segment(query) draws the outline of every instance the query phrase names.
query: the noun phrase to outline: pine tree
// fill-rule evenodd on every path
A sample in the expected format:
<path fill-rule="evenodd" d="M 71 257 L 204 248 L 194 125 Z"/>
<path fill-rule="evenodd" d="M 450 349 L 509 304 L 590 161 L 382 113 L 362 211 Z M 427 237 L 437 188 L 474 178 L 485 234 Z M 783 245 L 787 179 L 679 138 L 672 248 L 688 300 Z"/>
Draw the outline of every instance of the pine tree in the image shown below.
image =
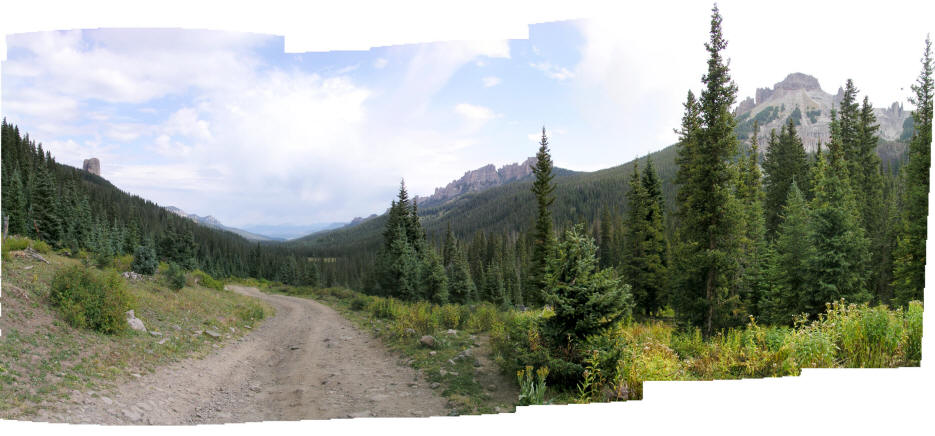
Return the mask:
<path fill-rule="evenodd" d="M 885 271 L 885 258 L 888 257 L 884 225 L 886 217 L 884 208 L 882 166 L 877 151 L 879 126 L 868 98 L 865 97 L 858 114 L 857 137 L 854 168 L 856 172 L 851 178 L 854 184 L 855 195 L 861 217 L 861 224 L 870 240 L 871 262 L 872 267 L 869 288 L 873 293 L 878 302 L 881 296 L 889 294 L 889 280 Z"/>
<path fill-rule="evenodd" d="M 770 137 L 763 163 L 765 195 L 766 231 L 770 239 L 774 237 L 780 221 L 780 213 L 787 198 L 789 189 L 794 178 L 803 194 L 809 192 L 808 175 L 809 167 L 808 158 L 801 140 L 798 136 L 793 123 L 788 123 L 781 128 L 778 137 L 774 131 L 770 131 Z"/>
<path fill-rule="evenodd" d="M 447 229 L 445 238 L 444 242 L 443 255 L 443 264 L 446 268 L 452 263 L 455 247 L 456 241 L 454 236 L 451 230 L 450 220 L 447 224 Z"/>
<path fill-rule="evenodd" d="M 810 205 L 809 240 L 813 250 L 809 259 L 809 279 L 814 292 L 806 302 L 805 310 L 812 315 L 822 312 L 827 303 L 843 298 L 850 302 L 864 302 L 870 300 L 870 294 L 866 288 L 869 257 L 869 242 L 860 223 L 860 215 L 848 179 L 848 174 L 839 139 L 832 135 L 828 153 L 824 154 L 817 164 L 813 199 Z"/>
<path fill-rule="evenodd" d="M 904 191 L 902 224 L 894 259 L 894 274 L 893 287 L 897 303 L 904 305 L 913 300 L 922 300 L 925 281 L 926 246 L 927 230 L 930 161 L 932 137 L 933 105 L 933 87 L 931 47 L 931 39 L 926 37 L 924 55 L 921 60 L 922 70 L 912 89 L 915 95 L 910 101 L 917 107 L 912 114 L 915 131 L 909 143 L 909 161 L 904 170 Z"/>
<path fill-rule="evenodd" d="M 751 143 L 751 150 L 747 156 L 742 156 L 739 162 L 740 166 L 739 181 L 737 189 L 737 198 L 742 203 L 743 213 L 742 221 L 744 230 L 741 240 L 740 272 L 737 280 L 738 292 L 742 297 L 748 312 L 756 316 L 760 298 L 763 292 L 766 247 L 764 203 L 765 194 L 761 187 L 761 175 L 758 164 L 758 137 L 759 129 L 758 122 L 754 121 L 754 132 Z"/>
<path fill-rule="evenodd" d="M 634 171 L 629 183 L 630 188 L 627 194 L 627 213 L 624 249 L 624 258 L 622 266 L 624 278 L 631 288 L 636 309 L 648 317 L 662 307 L 666 283 L 665 258 L 665 242 L 663 232 L 663 219 L 661 211 L 661 191 L 650 160 L 641 178 L 638 165 L 634 165 Z"/>
<path fill-rule="evenodd" d="M 433 249 L 427 249 L 424 255 L 424 265 L 422 269 L 423 274 L 422 285 L 424 292 L 424 298 L 436 304 L 443 304 L 447 303 L 449 299 L 448 280 L 444 266 L 438 256 Z"/>
<path fill-rule="evenodd" d="M 804 303 L 810 299 L 810 290 L 808 260 L 813 257 L 809 240 L 809 212 L 807 202 L 794 179 L 789 189 L 788 198 L 784 203 L 774 244 L 768 257 L 767 277 L 764 296 L 759 305 L 760 319 L 777 324 L 791 324 L 794 316 L 806 310 Z"/>
<path fill-rule="evenodd" d="M 476 290 L 475 285 L 471 277 L 470 269 L 466 260 L 463 252 L 460 248 L 456 246 L 452 255 L 452 261 L 447 267 L 449 282 L 450 301 L 463 304 L 473 301 L 475 298 Z"/>
<path fill-rule="evenodd" d="M 735 122 L 729 110 L 736 98 L 737 87 L 731 80 L 727 63 L 721 54 L 728 44 L 721 32 L 721 18 L 716 4 L 712 12 L 710 42 L 705 45 L 709 55 L 708 70 L 703 79 L 705 87 L 697 104 L 693 102 L 693 96 L 689 94 L 680 139 L 678 181 L 680 245 L 676 257 L 680 262 L 674 290 L 677 313 L 682 320 L 703 327 L 706 334 L 712 334 L 717 329 L 741 322 L 736 309 L 740 303 L 739 295 L 732 292 L 731 280 L 736 277 L 739 260 L 740 213 L 733 186 L 735 176 L 731 161 L 737 154 L 737 141 L 734 135 Z"/>
<path fill-rule="evenodd" d="M 535 179 L 532 186 L 532 191 L 536 198 L 537 206 L 537 217 L 535 223 L 535 231 L 533 243 L 532 270 L 529 276 L 532 291 L 527 301 L 540 301 L 539 295 L 544 284 L 545 276 L 545 268 L 554 244 L 553 226 L 551 213 L 549 209 L 554 201 L 553 192 L 555 188 L 551 182 L 553 178 L 552 171 L 553 166 L 548 147 L 549 143 L 546 134 L 545 127 L 543 127 L 539 150 L 536 156 L 537 160 L 532 169 Z"/>
<path fill-rule="evenodd" d="M 597 248 L 590 237 L 582 235 L 583 227 L 579 225 L 566 232 L 562 241 L 558 244 L 550 257 L 546 271 L 545 303 L 551 305 L 555 315 L 545 320 L 544 332 L 555 346 L 564 347 L 570 343 L 574 345 L 591 335 L 602 331 L 629 314 L 632 305 L 629 286 L 621 282 L 612 269 L 599 269 L 596 254 Z"/>
<path fill-rule="evenodd" d="M 61 235 L 61 218 L 59 214 L 58 194 L 56 190 L 54 179 L 44 164 L 36 166 L 36 185 L 31 202 L 33 222 L 26 225 L 32 224 L 33 234 L 38 229 L 36 237 L 51 244 L 59 243 Z"/>
<path fill-rule="evenodd" d="M 9 226 L 8 230 L 10 234 L 14 234 L 23 235 L 27 234 L 27 219 L 25 191 L 19 170 L 13 169 L 8 188 L 9 192 L 3 191 L 7 195 L 6 204 L 4 204 L 4 210 L 9 218 Z"/>
<path fill-rule="evenodd" d="M 605 268 L 614 264 L 613 253 L 613 240 L 612 225 L 609 208 L 604 207 L 601 214 L 600 229 L 600 265 Z"/>

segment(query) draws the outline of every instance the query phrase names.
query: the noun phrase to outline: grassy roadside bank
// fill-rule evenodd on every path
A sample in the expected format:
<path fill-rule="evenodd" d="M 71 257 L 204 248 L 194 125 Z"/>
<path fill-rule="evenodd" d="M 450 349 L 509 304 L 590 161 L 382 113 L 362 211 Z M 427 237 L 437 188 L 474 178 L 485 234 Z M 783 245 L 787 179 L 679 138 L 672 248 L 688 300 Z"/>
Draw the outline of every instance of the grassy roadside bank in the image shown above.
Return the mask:
<path fill-rule="evenodd" d="M 534 397 L 534 384 L 526 375 L 520 384 L 514 376 L 518 372 L 529 374 L 542 367 L 549 370 L 544 401 L 557 404 L 641 399 L 643 381 L 737 379 L 800 375 L 801 368 L 860 368 L 918 366 L 921 360 L 922 304 L 914 301 L 906 308 L 892 309 L 885 306 L 854 305 L 837 302 L 828 305 L 828 311 L 817 319 L 798 321 L 794 327 L 758 325 L 753 319 L 744 328 L 730 329 L 706 338 L 697 330 L 682 330 L 664 321 L 624 321 L 571 347 L 556 347 L 544 336 L 543 327 L 552 314 L 547 310 L 518 311 L 501 309 L 489 304 L 463 305 L 438 305 L 369 296 L 343 288 L 318 289 L 252 281 L 264 291 L 311 298 L 330 305 L 362 327 L 372 330 L 386 345 L 408 357 L 406 361 L 443 386 L 443 392 L 461 413 L 489 413 L 494 406 L 505 411 L 504 401 L 514 406 L 520 389 L 525 398 Z M 508 386 L 513 395 L 494 405 L 483 384 L 473 377 L 472 365 L 487 354 L 491 372 L 499 372 L 499 383 Z M 417 342 L 422 335 L 432 335 L 438 343 L 435 348 L 424 347 Z M 485 353 L 470 352 L 470 358 L 457 357 L 482 342 Z M 448 336 L 448 329 L 458 332 Z"/>
<path fill-rule="evenodd" d="M 71 327 L 61 312 L 51 305 L 50 289 L 55 273 L 74 265 L 83 266 L 79 260 L 56 254 L 39 246 L 48 264 L 24 255 L 20 250 L 7 251 L 2 262 L 2 312 L 0 326 L 0 419 L 22 419 L 34 416 L 38 410 L 51 409 L 77 391 L 100 394 L 122 381 L 145 374 L 161 366 L 184 358 L 202 356 L 211 350 L 243 335 L 274 310 L 267 304 L 232 292 L 207 288 L 202 273 L 189 273 L 186 286 L 178 291 L 170 291 L 159 275 L 138 280 L 120 278 L 124 283 L 130 307 L 147 328 L 145 333 L 128 329 L 115 335 Z M 217 338 L 205 334 L 209 330 L 220 334 Z M 109 266 L 121 266 L 119 258 Z M 91 271 L 101 271 L 93 267 L 83 267 Z"/>

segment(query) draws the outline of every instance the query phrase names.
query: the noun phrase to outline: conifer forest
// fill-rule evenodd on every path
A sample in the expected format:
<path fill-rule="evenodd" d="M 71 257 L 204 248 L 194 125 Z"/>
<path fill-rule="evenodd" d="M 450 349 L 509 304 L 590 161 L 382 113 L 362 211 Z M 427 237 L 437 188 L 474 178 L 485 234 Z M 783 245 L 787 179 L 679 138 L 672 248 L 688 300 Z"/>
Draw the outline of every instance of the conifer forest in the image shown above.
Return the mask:
<path fill-rule="evenodd" d="M 777 128 L 763 129 L 773 114 L 742 118 L 737 114 L 738 90 L 725 52 L 730 37 L 723 32 L 721 11 L 715 5 L 710 14 L 708 41 L 692 41 L 705 50 L 706 67 L 696 90 L 687 90 L 679 108 L 678 142 L 629 162 L 590 173 L 557 168 L 551 153 L 557 142 L 543 126 L 529 177 L 441 202 L 412 197 L 403 178 L 385 212 L 363 222 L 286 241 L 250 241 L 232 232 L 205 226 L 119 188 L 97 175 L 63 164 L 11 118 L 2 122 L 2 212 L 5 238 L 23 237 L 46 244 L 56 254 L 103 270 L 122 263 L 139 274 L 198 275 L 203 282 L 254 283 L 282 293 L 334 299 L 382 328 L 382 333 L 414 343 L 423 335 L 443 336 L 444 329 L 470 329 L 489 336 L 493 359 L 510 379 L 517 374 L 521 405 L 546 403 L 542 391 L 555 402 L 583 402 L 642 398 L 642 381 L 758 377 L 796 375 L 804 367 L 879 367 L 918 366 L 921 360 L 921 336 L 933 115 L 932 40 L 918 41 L 920 60 L 916 82 L 892 85 L 911 90 L 912 114 L 899 141 L 884 141 L 870 97 L 858 98 L 861 83 L 848 79 L 832 109 L 828 138 L 810 151 L 799 131 L 802 121 L 819 115 L 799 107 Z M 883 143 L 899 152 L 883 155 Z M 9 245 L 4 239 L 4 270 Z"/>

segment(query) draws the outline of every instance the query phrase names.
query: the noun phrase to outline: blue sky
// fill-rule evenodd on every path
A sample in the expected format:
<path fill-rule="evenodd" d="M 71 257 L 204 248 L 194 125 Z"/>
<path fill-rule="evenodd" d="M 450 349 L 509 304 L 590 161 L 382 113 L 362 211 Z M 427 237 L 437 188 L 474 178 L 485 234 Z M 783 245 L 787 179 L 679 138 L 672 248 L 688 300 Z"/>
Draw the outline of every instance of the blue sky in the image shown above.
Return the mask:
<path fill-rule="evenodd" d="M 298 224 L 349 220 L 385 210 L 403 176 L 412 194 L 426 195 L 468 170 L 490 163 L 500 166 L 534 155 L 540 128 L 547 126 L 557 166 L 588 171 L 613 166 L 673 143 L 686 90 L 700 88 L 710 5 L 689 3 L 675 11 L 647 5 L 613 16 L 529 25 L 529 39 L 409 44 L 352 51 L 285 53 L 283 36 L 211 31 L 118 29 L 41 32 L 8 35 L 2 71 L 2 113 L 50 149 L 60 162 L 77 166 L 91 155 L 101 159 L 103 176 L 128 192 L 200 215 L 213 215 L 227 225 Z M 838 11 L 829 7 L 804 17 L 777 10 L 775 20 L 764 20 L 758 9 L 731 2 L 722 6 L 733 74 L 743 98 L 797 70 L 817 76 L 824 89 L 832 93 L 850 76 L 878 107 L 904 100 L 916 73 L 926 25 L 880 20 L 878 30 L 862 36 L 825 28 Z M 831 49 L 815 43 L 841 44 L 849 38 L 879 55 L 858 57 L 859 48 Z M 798 21 L 798 31 L 781 24 L 783 12 Z"/>

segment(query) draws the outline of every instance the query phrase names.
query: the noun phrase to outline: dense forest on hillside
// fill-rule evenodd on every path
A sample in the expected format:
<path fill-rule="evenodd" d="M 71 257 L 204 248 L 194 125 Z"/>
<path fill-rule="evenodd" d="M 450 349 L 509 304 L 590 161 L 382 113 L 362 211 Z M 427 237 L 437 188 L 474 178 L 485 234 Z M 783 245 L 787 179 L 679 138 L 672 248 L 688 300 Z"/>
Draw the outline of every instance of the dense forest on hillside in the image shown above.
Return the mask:
<path fill-rule="evenodd" d="M 305 260 L 292 250 L 279 246 L 250 243 L 238 235 L 204 226 L 170 212 L 155 203 L 122 191 L 102 177 L 70 166 L 57 163 L 51 153 L 4 118 L 2 124 L 2 214 L 8 220 L 8 233 L 42 240 L 72 255 L 93 256 L 98 263 L 108 263 L 116 256 L 135 254 L 139 250 L 153 250 L 158 260 L 177 264 L 189 270 L 199 269 L 219 277 L 256 277 L 296 284 L 318 284 L 319 265 Z"/>
<path fill-rule="evenodd" d="M 922 299 L 931 119 L 931 59 L 928 39 L 918 83 L 913 85 L 913 130 L 903 143 L 882 142 L 870 98 L 858 99 L 858 87 L 848 79 L 838 106 L 832 110 L 831 139 L 814 153 L 806 153 L 793 118 L 761 144 L 756 141 L 760 120 L 737 120 L 732 111 L 737 91 L 721 53 L 727 43 L 720 30 L 721 16 L 714 8 L 707 72 L 700 95 L 688 92 L 679 143 L 644 158 L 603 171 L 555 176 L 551 171 L 547 137 L 543 133 L 538 162 L 540 178 L 508 184 L 422 209 L 410 199 L 403 183 L 387 214 L 356 227 L 308 236 L 292 243 L 314 258 L 330 260 L 335 282 L 376 295 L 439 302 L 489 301 L 508 308 L 553 301 L 558 290 L 544 277 L 556 273 L 558 259 L 569 255 L 622 281 L 636 317 L 672 316 L 682 325 L 700 327 L 707 334 L 746 323 L 750 315 L 769 323 L 791 325 L 798 315 L 814 318 L 832 301 L 901 305 Z M 577 251 L 580 246 L 594 243 L 593 253 Z M 740 142 L 748 128 L 750 143 Z"/>

